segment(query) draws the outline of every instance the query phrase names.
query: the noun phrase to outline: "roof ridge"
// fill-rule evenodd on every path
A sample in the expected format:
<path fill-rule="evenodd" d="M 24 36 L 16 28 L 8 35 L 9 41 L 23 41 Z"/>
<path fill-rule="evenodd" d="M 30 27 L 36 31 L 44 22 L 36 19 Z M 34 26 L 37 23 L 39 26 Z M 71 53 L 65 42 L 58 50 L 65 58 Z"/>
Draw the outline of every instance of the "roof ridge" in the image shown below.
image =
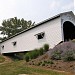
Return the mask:
<path fill-rule="evenodd" d="M 22 31 L 18 33 L 16 33 L 16 34 L 9 37 L 1 42 L 0 43 L 4 42 L 12 38 L 25 32 L 31 29 L 41 25 L 45 23 L 54 19 L 60 17 L 60 15 L 67 13 L 72 13 L 70 12 L 74 13 L 71 11 L 67 12 L 64 12 L 56 15 L 43 21 L 36 24 L 34 25 L 36 26 L 33 26 Z"/>

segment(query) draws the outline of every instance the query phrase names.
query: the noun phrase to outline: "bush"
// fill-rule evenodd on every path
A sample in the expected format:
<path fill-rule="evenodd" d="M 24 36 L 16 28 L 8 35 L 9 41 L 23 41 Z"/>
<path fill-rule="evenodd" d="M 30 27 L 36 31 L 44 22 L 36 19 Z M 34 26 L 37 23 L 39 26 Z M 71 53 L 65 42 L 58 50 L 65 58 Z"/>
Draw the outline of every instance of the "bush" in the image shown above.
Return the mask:
<path fill-rule="evenodd" d="M 43 48 L 44 46 L 44 52 L 47 52 L 49 49 L 49 45 L 48 44 L 44 44 Z"/>
<path fill-rule="evenodd" d="M 53 50 L 51 53 L 51 59 L 56 60 L 71 61 L 75 60 L 75 50 L 71 50 L 67 49 L 68 50 L 62 50 L 64 51 L 58 50 Z"/>
<path fill-rule="evenodd" d="M 45 66 L 45 62 L 43 61 L 41 64 L 41 66 Z"/>
<path fill-rule="evenodd" d="M 47 64 L 53 64 L 55 63 L 51 60 L 47 61 L 43 61 L 38 63 L 38 64 L 36 65 L 41 66 L 39 65 L 44 66 Z"/>
<path fill-rule="evenodd" d="M 27 53 L 26 52 L 25 57 L 26 62 L 29 62 L 29 54 Z"/>
<path fill-rule="evenodd" d="M 43 48 L 39 48 L 41 49 L 34 49 L 33 51 L 29 52 L 29 57 L 30 59 L 34 59 L 41 55 L 43 55 Z"/>
<path fill-rule="evenodd" d="M 39 56 L 39 52 L 38 49 L 35 49 L 31 52 L 33 57 L 31 58 L 33 59 L 37 58 Z"/>
<path fill-rule="evenodd" d="M 34 59 L 38 57 L 39 56 L 39 52 L 38 49 L 34 49 L 33 51 L 28 52 L 29 58 L 30 59 Z"/>
<path fill-rule="evenodd" d="M 39 50 L 39 55 L 43 55 L 44 48 L 43 50 L 42 46 Z"/>
<path fill-rule="evenodd" d="M 75 52 L 73 50 L 69 50 L 65 52 L 62 56 L 62 60 L 67 61 L 71 61 L 75 60 Z"/>
<path fill-rule="evenodd" d="M 29 57 L 30 59 L 34 59 L 36 57 L 35 52 L 36 51 L 33 51 L 29 52 Z"/>
<path fill-rule="evenodd" d="M 51 60 L 47 61 L 44 61 L 45 64 L 53 64 L 55 63 Z"/>
<path fill-rule="evenodd" d="M 51 55 L 51 59 L 53 59 L 60 60 L 61 58 L 61 53 L 63 53 L 59 50 L 56 50 L 52 52 Z"/>
<path fill-rule="evenodd" d="M 53 64 L 55 63 L 51 60 L 46 62 L 48 63 L 46 64 Z"/>
<path fill-rule="evenodd" d="M 45 44 L 43 49 L 42 47 L 39 49 L 35 49 L 31 51 L 26 53 L 25 57 L 26 61 L 29 61 L 29 59 L 34 59 L 41 55 L 43 55 L 43 53 L 49 50 L 49 45 L 47 44 Z"/>
<path fill-rule="evenodd" d="M 36 65 L 39 66 L 43 63 L 41 62 L 40 62 Z"/>

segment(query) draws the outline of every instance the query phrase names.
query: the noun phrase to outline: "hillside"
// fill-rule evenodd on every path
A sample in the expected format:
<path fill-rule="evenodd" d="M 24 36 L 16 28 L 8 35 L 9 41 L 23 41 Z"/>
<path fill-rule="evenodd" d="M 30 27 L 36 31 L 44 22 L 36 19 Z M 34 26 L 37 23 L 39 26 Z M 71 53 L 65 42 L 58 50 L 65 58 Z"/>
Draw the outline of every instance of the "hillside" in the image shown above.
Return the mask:
<path fill-rule="evenodd" d="M 43 55 L 38 57 L 37 59 L 33 59 L 32 61 L 29 62 L 30 65 L 39 65 L 40 66 L 46 67 L 47 68 L 55 70 L 66 71 L 67 72 L 75 73 L 75 60 L 72 61 L 64 61 L 65 60 L 53 59 L 51 58 L 51 53 L 52 53 L 52 51 L 58 50 L 59 52 L 60 50 L 64 52 L 66 52 L 67 51 L 68 52 L 69 50 L 74 50 L 75 51 L 75 40 L 73 40 L 68 42 L 64 42 L 54 47 L 53 49 L 51 49 Z M 75 54 L 74 54 L 75 55 Z M 75 57 L 75 56 L 74 57 Z"/>

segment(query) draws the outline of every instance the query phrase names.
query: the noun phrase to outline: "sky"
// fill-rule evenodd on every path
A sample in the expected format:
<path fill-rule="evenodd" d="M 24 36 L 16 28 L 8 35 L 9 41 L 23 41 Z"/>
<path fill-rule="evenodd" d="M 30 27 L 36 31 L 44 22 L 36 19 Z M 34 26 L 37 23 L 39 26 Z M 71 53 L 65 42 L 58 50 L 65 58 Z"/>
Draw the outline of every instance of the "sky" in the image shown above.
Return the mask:
<path fill-rule="evenodd" d="M 20 18 L 20 19 L 23 18 L 26 20 L 32 20 L 32 22 L 38 23 L 53 16 L 62 12 L 71 11 L 75 12 L 74 11 L 74 0 L 0 0 L 0 26 L 1 24 L 3 21 L 3 20 L 15 17 Z"/>
<path fill-rule="evenodd" d="M 75 13 L 75 0 L 74 1 L 74 15 Z"/>

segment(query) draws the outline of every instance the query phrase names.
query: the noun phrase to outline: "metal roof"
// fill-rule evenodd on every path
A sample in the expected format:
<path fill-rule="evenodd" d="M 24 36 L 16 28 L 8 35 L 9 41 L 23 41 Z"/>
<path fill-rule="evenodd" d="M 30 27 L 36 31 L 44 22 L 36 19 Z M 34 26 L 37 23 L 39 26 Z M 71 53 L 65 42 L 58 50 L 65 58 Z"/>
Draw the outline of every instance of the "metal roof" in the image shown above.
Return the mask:
<path fill-rule="evenodd" d="M 54 16 L 43 21 L 30 28 L 24 30 L 20 32 L 15 34 L 16 35 L 10 36 L 10 37 L 6 39 L 1 42 L 0 43 L 2 43 L 14 37 L 26 32 L 32 29 L 44 24 L 45 23 L 46 23 L 57 18 L 61 16 L 61 14 L 65 14 L 64 13 L 60 13 L 60 14 Z M 73 11 L 68 11 L 70 12 L 64 12 L 67 13 L 71 13 Z"/>

